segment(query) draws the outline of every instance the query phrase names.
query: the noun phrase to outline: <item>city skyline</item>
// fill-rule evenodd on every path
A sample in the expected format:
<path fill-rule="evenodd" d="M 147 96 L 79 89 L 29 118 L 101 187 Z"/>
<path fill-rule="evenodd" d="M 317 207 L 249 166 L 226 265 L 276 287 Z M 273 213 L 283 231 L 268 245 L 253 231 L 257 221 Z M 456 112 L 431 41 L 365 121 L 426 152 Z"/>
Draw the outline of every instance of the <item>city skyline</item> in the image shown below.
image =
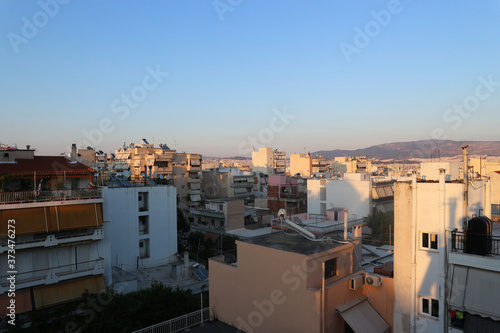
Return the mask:
<path fill-rule="evenodd" d="M 250 156 L 252 146 L 271 146 L 288 153 L 336 149 L 356 149 L 384 143 L 431 139 L 446 139 L 462 141 L 498 140 L 495 131 L 500 116 L 496 110 L 500 104 L 500 70 L 497 65 L 500 49 L 495 41 L 500 31 L 500 4 L 492 1 L 479 4 L 447 2 L 437 4 L 412 1 L 342 2 L 320 2 L 313 5 L 304 1 L 280 3 L 215 0 L 200 2 L 142 2 L 108 3 L 47 0 L 27 3 L 0 1 L 0 35 L 4 36 L 0 45 L 2 69 L 0 96 L 3 103 L 0 143 L 22 146 L 29 144 L 42 155 L 57 155 L 68 150 L 73 142 L 84 149 L 88 144 L 109 153 L 131 142 L 139 143 L 143 137 L 156 144 L 165 143 L 172 149 L 212 156 Z"/>

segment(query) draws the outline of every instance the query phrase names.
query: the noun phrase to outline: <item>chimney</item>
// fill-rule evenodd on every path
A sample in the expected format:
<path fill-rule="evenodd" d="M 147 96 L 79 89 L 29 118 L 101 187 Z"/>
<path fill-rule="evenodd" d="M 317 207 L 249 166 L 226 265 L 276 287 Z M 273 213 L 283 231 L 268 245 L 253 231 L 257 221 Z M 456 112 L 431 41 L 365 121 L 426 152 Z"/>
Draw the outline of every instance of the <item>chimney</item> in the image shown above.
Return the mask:
<path fill-rule="evenodd" d="M 73 143 L 71 149 L 71 153 L 70 157 L 71 161 L 76 161 L 77 157 L 77 152 L 76 154 L 77 150 L 76 145 L 77 144 Z"/>
<path fill-rule="evenodd" d="M 26 148 L 28 150 L 30 150 L 30 145 L 27 145 Z"/>
<path fill-rule="evenodd" d="M 82 159 L 82 158 L 81 154 L 77 154 L 77 161 L 81 163 Z"/>

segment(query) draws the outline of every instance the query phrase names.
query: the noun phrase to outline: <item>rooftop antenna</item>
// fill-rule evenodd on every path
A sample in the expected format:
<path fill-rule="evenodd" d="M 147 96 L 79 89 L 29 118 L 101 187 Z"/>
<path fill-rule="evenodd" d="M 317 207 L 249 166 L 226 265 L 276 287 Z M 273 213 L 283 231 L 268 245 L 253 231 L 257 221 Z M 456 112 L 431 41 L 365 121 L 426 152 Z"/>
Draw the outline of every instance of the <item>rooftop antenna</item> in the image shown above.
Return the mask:
<path fill-rule="evenodd" d="M 177 149 L 177 141 L 178 140 L 174 139 L 174 147 L 176 151 Z"/>

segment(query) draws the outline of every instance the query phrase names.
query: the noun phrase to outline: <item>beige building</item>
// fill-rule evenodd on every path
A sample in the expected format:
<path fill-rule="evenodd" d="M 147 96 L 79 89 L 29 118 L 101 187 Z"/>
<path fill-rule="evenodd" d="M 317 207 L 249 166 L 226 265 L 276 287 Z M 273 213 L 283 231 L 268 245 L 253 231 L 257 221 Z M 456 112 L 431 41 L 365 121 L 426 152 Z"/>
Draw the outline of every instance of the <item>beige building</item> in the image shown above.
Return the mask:
<path fill-rule="evenodd" d="M 372 172 L 372 165 L 371 161 L 364 156 L 357 156 L 355 157 L 335 157 L 335 162 L 341 165 L 345 165 L 345 172 L 349 173 L 366 172 Z"/>
<path fill-rule="evenodd" d="M 451 162 L 425 162 L 421 163 L 420 168 L 420 175 L 422 180 L 431 181 L 437 181 L 439 178 L 439 169 L 445 169 L 445 175 L 447 181 L 451 181 L 459 179 L 459 162 Z"/>
<path fill-rule="evenodd" d="M 208 232 L 226 233 L 228 231 L 244 228 L 244 203 L 242 199 L 227 199 L 218 199 L 208 200 L 204 208 L 192 209 L 190 211 L 194 219 L 194 223 L 190 223 L 192 228 Z"/>
<path fill-rule="evenodd" d="M 256 179 L 251 171 L 242 171 L 238 169 L 229 169 L 215 168 L 217 169 L 204 170 L 202 174 L 202 190 L 206 198 L 249 198 L 254 194 L 254 190 Z"/>
<path fill-rule="evenodd" d="M 267 175 L 274 174 L 286 174 L 286 153 L 278 151 L 277 149 L 273 150 L 273 148 L 269 147 L 263 147 L 256 151 L 254 149 L 252 153 L 252 158 L 253 172 L 258 173 L 256 174 L 262 173 Z"/>
<path fill-rule="evenodd" d="M 470 158 L 469 165 L 470 168 L 473 173 L 478 173 L 478 175 L 484 176 L 492 172 L 496 171 L 500 171 L 500 162 L 498 161 L 488 161 L 487 158 Z"/>
<path fill-rule="evenodd" d="M 309 152 L 306 154 L 290 154 L 290 176 L 294 176 L 299 173 L 301 177 L 309 178 L 312 174 L 312 158 Z"/>
<path fill-rule="evenodd" d="M 201 168 L 202 158 L 201 154 L 179 153 L 165 145 L 161 143 L 158 148 L 143 139 L 142 144 L 133 144 L 115 151 L 114 171 L 129 174 L 132 180 L 141 181 L 145 175 L 153 179 L 173 179 L 180 201 L 185 203 L 190 206 L 197 206 L 201 200 Z"/>
<path fill-rule="evenodd" d="M 366 274 L 361 270 L 357 256 L 361 256 L 359 240 L 355 239 L 345 243 L 321 241 L 314 242 L 299 235 L 284 235 L 281 231 L 237 242 L 237 263 L 226 262 L 225 256 L 215 257 L 209 260 L 210 304 L 217 319 L 248 333 L 259 332 L 315 333 L 326 332 L 390 332 L 392 321 L 392 304 L 393 284 L 391 278 L 372 274 L 372 280 L 366 279 Z M 365 284 L 364 280 L 369 281 L 370 285 Z"/>

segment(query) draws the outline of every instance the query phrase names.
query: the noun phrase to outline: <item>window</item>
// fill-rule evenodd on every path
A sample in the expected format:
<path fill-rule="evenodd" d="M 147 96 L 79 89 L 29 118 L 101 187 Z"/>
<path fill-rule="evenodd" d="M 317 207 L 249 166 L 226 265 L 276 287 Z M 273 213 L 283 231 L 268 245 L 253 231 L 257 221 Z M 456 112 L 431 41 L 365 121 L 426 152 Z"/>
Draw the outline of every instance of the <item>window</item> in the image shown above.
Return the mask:
<path fill-rule="evenodd" d="M 138 195 L 138 197 L 139 211 L 147 211 L 148 209 L 148 192 L 139 192 Z"/>
<path fill-rule="evenodd" d="M 437 250 L 438 248 L 438 235 L 433 233 L 422 233 L 421 242 L 421 247 L 427 249 L 433 249 Z"/>
<path fill-rule="evenodd" d="M 140 259 L 150 258 L 149 257 L 149 239 L 144 239 L 139 241 L 139 251 Z"/>
<path fill-rule="evenodd" d="M 139 216 L 139 235 L 149 234 L 149 217 L 147 216 Z"/>
<path fill-rule="evenodd" d="M 325 279 L 327 279 L 337 275 L 337 258 L 334 258 L 327 261 L 325 261 Z"/>
<path fill-rule="evenodd" d="M 421 313 L 427 315 L 437 318 L 439 318 L 439 301 L 435 299 L 429 298 L 421 298 L 422 302 L 421 303 Z"/>

